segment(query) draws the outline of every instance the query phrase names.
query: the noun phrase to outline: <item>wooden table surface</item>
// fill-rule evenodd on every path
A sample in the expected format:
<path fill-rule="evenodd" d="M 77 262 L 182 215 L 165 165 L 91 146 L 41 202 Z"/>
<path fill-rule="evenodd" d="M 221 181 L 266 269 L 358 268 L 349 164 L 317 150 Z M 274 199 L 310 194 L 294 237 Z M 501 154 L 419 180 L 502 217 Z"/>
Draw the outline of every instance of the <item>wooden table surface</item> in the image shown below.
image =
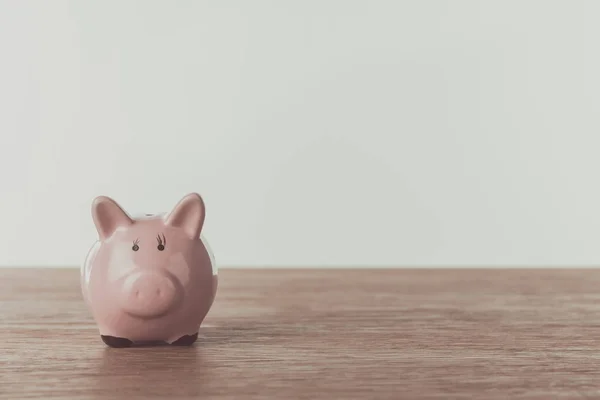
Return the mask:
<path fill-rule="evenodd" d="M 100 340 L 96 328 L 81 299 L 77 269 L 0 269 L 0 398 L 127 399 L 168 398 L 238 399 L 243 398 L 270 399 L 304 398 L 309 399 L 509 399 L 600 398 L 600 270 L 445 270 L 243 270 L 225 269 L 220 271 L 220 286 L 214 305 L 201 330 L 199 341 L 192 347 L 141 347 L 121 349 L 107 348 Z"/>

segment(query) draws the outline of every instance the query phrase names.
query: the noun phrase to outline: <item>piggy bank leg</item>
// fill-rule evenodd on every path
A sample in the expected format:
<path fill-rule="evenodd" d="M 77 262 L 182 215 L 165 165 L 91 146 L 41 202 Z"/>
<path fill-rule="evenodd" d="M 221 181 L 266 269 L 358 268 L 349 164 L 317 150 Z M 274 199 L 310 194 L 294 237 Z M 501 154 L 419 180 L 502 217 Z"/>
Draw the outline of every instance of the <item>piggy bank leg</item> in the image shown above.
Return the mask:
<path fill-rule="evenodd" d="M 192 345 L 196 341 L 198 337 L 198 333 L 196 333 L 192 335 L 185 335 L 170 343 L 173 345 L 180 346 L 188 346 Z"/>
<path fill-rule="evenodd" d="M 101 335 L 101 338 L 103 342 L 107 345 L 111 347 L 118 348 L 130 347 L 133 343 L 131 340 L 124 338 L 117 337 L 105 335 Z"/>

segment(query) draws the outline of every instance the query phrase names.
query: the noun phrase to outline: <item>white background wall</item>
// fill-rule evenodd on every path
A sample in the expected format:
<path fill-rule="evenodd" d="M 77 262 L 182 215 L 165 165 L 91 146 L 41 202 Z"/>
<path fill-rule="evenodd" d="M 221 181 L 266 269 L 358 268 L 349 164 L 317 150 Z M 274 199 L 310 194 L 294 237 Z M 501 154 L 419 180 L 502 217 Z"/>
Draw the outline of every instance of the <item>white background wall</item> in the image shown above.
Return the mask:
<path fill-rule="evenodd" d="M 222 266 L 517 266 L 594 265 L 600 263 L 600 1 L 432 1 L 332 1 L 30 1 L 0 0 L 0 206 L 4 212 L 0 228 L 0 266 L 78 266 L 96 237 L 90 214 L 91 199 L 100 194 L 111 196 L 132 213 L 168 210 L 184 193 L 199 191 L 208 205 L 205 232 Z"/>

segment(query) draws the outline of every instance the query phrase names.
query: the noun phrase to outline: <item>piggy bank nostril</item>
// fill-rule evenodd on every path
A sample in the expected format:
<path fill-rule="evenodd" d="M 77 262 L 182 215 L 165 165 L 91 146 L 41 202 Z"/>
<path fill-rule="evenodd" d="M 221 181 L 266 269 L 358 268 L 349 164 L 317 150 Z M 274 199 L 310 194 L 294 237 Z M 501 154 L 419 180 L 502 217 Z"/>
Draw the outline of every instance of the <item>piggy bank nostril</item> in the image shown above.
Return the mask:
<path fill-rule="evenodd" d="M 176 283 L 168 275 L 157 272 L 139 271 L 128 276 L 125 280 L 122 289 L 122 305 L 124 310 L 132 315 L 147 317 L 157 316 L 162 314 L 169 310 L 177 303 L 179 296 Z"/>

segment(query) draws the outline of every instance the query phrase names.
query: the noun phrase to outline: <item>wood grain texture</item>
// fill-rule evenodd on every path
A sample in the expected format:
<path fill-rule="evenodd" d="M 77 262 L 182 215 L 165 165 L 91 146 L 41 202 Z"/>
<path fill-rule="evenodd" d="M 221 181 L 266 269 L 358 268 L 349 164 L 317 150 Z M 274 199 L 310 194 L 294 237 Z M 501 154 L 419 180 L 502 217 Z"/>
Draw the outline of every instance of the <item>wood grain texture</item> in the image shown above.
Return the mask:
<path fill-rule="evenodd" d="M 167 347 L 107 348 L 101 341 L 81 298 L 76 269 L 0 269 L 0 399 L 145 399 L 150 398 L 257 399 L 314 398 L 333 399 L 505 399 L 600 398 L 600 310 L 599 306 L 600 270 L 222 270 L 216 301 L 193 348 Z"/>

